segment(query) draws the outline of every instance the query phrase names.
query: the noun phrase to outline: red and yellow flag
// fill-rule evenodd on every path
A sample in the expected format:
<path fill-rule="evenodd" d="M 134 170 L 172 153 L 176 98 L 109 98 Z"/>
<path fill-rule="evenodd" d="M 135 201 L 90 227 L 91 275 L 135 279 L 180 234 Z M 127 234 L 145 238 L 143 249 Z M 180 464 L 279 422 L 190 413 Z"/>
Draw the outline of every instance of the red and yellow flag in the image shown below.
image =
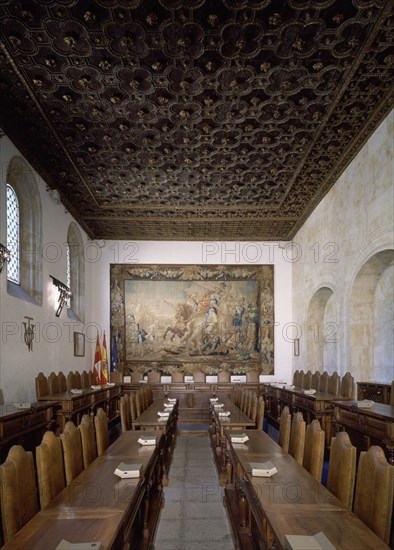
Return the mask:
<path fill-rule="evenodd" d="M 101 371 L 101 383 L 103 384 L 107 384 L 109 380 L 108 365 L 107 353 L 105 332 L 104 331 L 103 340 L 102 350 Z"/>
<path fill-rule="evenodd" d="M 101 355 L 99 338 L 98 334 L 97 336 L 96 346 L 95 353 L 93 371 L 96 383 L 99 384 L 101 380 Z"/>

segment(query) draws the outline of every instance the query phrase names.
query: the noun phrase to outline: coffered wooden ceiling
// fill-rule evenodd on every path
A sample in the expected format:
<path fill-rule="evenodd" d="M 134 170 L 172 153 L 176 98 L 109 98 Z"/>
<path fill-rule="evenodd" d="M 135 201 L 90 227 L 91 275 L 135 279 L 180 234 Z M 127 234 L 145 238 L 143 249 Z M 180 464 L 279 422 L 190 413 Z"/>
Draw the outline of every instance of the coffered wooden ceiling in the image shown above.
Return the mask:
<path fill-rule="evenodd" d="M 293 236 L 393 105 L 393 0 L 367 0 L 158 0 L 36 1 L 2 0 L 0 4 L 0 125 L 51 188 L 58 189 L 63 203 L 93 239 L 201 240 L 289 240 Z"/>

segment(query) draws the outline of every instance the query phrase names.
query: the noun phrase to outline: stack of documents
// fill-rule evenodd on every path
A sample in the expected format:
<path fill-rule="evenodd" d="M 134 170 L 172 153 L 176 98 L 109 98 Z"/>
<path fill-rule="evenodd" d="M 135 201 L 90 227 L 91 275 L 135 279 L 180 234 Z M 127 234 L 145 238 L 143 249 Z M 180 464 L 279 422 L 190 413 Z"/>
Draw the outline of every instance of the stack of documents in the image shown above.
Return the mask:
<path fill-rule="evenodd" d="M 139 443 L 144 446 L 151 445 L 155 445 L 157 440 L 156 439 L 156 435 L 151 434 L 147 433 L 145 433 L 139 437 L 138 442 Z"/>
<path fill-rule="evenodd" d="M 238 432 L 234 431 L 232 432 L 231 433 L 231 442 L 234 443 L 244 443 L 249 440 L 249 438 L 245 432 Z"/>

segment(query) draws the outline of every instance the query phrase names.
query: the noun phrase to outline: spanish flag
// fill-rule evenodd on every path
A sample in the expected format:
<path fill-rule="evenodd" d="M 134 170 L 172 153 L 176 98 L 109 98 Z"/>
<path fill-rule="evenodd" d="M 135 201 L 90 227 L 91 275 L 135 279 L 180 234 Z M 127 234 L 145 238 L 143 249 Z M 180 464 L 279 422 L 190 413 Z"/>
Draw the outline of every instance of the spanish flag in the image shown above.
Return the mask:
<path fill-rule="evenodd" d="M 105 332 L 104 331 L 103 339 L 102 352 L 101 373 L 101 383 L 103 384 L 107 384 L 109 379 L 108 366 L 107 353 Z"/>
<path fill-rule="evenodd" d="M 96 348 L 95 353 L 93 371 L 94 377 L 95 375 L 95 380 L 97 384 L 100 384 L 101 378 L 101 352 L 100 348 L 99 335 L 97 334 Z"/>

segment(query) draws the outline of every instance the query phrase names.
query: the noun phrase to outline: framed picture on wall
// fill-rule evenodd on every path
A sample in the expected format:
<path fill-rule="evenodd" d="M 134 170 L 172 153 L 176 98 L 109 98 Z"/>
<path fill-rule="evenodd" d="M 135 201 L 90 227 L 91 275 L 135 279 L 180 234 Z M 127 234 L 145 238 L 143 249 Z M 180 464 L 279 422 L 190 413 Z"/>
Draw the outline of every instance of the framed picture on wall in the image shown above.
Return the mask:
<path fill-rule="evenodd" d="M 85 337 L 84 333 L 74 332 L 74 356 L 78 356 L 82 357 L 85 356 Z"/>

